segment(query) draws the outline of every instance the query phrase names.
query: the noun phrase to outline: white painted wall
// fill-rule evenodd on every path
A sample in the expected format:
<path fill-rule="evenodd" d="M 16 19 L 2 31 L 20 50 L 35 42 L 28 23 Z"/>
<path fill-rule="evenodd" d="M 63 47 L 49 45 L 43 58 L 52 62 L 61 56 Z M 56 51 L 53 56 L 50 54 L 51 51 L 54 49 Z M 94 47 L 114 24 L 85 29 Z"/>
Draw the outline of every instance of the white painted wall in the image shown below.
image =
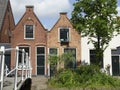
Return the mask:
<path fill-rule="evenodd" d="M 120 46 L 120 35 L 117 36 L 116 36 L 110 41 L 109 45 L 106 50 L 105 49 L 103 61 L 104 65 L 103 65 L 105 69 L 106 65 L 108 65 L 109 63 L 110 67 L 110 73 L 112 76 L 112 66 L 111 53 L 111 49 L 115 49 Z M 81 62 L 85 62 L 89 64 L 90 64 L 90 59 L 89 50 L 94 48 L 92 44 L 90 43 L 91 44 L 87 44 L 88 40 L 88 38 L 86 37 L 82 37 L 81 42 L 81 48 L 82 52 L 81 53 Z"/>

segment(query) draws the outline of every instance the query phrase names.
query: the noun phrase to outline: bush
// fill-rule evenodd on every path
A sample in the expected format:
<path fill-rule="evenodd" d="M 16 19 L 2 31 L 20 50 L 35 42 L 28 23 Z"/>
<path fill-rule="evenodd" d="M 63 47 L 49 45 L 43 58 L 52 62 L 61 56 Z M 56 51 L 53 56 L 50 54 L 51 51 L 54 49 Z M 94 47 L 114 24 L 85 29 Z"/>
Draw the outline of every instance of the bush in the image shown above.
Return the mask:
<path fill-rule="evenodd" d="M 54 78 L 50 80 L 49 83 L 50 86 L 59 87 L 73 88 L 75 87 L 90 88 L 102 88 L 115 87 L 119 87 L 120 85 L 120 80 L 116 78 L 113 78 L 113 77 L 100 72 L 100 70 L 97 66 L 93 65 L 84 65 L 82 66 L 81 66 L 75 70 L 67 69 L 63 69 L 58 72 L 57 73 L 55 77 L 52 77 Z"/>

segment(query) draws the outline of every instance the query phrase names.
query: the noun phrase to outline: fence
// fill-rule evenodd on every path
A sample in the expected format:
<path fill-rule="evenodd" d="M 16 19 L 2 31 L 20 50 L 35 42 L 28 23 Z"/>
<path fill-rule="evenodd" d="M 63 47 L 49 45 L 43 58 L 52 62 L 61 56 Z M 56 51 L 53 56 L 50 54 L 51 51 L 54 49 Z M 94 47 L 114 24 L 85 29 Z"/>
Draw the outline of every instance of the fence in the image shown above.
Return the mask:
<path fill-rule="evenodd" d="M 14 85 L 13 89 L 16 90 L 17 90 L 19 86 L 18 85 L 17 86 L 18 82 L 21 82 L 28 78 L 31 78 L 32 71 L 30 59 L 28 55 L 29 54 L 25 52 L 23 48 L 22 50 L 18 48 L 19 47 L 6 49 L 5 48 L 3 45 L 0 49 L 0 90 L 3 90 L 3 83 L 5 78 L 7 78 L 7 76 L 14 72 Z M 5 54 L 7 51 L 11 51 L 14 50 L 15 52 L 15 67 L 11 70 L 9 72 L 7 65 L 5 63 Z M 21 59 L 22 57 L 22 62 L 19 66 L 19 52 L 23 53 L 22 54 Z M 20 81 L 18 81 L 18 74 L 19 70 L 21 72 L 20 79 L 21 77 Z"/>

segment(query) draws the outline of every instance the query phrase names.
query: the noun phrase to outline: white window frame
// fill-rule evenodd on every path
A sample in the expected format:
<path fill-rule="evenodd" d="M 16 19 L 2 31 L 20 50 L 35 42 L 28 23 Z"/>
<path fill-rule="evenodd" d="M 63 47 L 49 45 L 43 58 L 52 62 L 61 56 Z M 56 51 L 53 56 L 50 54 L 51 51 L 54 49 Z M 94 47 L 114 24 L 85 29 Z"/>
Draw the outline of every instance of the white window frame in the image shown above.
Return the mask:
<path fill-rule="evenodd" d="M 61 42 L 60 37 L 60 29 L 68 29 L 69 31 L 68 39 L 69 41 L 67 42 L 70 42 L 71 38 L 71 28 L 67 27 L 59 27 L 58 30 L 58 42 Z"/>
<path fill-rule="evenodd" d="M 24 24 L 24 39 L 29 39 L 27 40 L 34 39 L 35 39 L 35 25 L 30 24 L 26 24 L 25 26 Z M 26 26 L 28 25 L 32 25 L 33 27 L 33 37 L 31 38 L 26 38 Z"/>

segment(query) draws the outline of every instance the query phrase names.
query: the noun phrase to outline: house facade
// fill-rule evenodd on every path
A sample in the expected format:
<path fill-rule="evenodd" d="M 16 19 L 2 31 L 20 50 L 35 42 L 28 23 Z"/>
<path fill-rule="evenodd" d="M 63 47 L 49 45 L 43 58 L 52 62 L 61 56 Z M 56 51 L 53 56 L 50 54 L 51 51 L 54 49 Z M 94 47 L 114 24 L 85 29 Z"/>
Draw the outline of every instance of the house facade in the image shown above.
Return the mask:
<path fill-rule="evenodd" d="M 120 62 L 119 64 L 120 60 L 120 35 L 117 35 L 119 36 L 116 36 L 110 41 L 109 45 L 105 51 L 104 50 L 103 61 L 103 68 L 106 69 L 108 65 L 109 67 L 110 65 L 109 71 L 110 69 L 110 74 L 116 76 L 120 75 Z M 88 40 L 88 38 L 86 37 L 82 37 L 81 40 L 81 50 L 82 48 L 81 53 L 81 62 L 90 64 L 93 63 L 94 63 L 95 57 L 94 47 L 93 44 L 89 43 L 91 44 L 87 44 Z"/>
<path fill-rule="evenodd" d="M 73 56 L 76 60 L 76 65 L 79 65 L 81 58 L 81 39 L 79 34 L 78 33 L 73 27 L 70 21 L 67 16 L 67 13 L 63 12 L 59 14 L 61 15 L 60 16 L 58 20 L 51 30 L 48 32 L 47 37 L 47 43 L 48 51 L 48 55 L 55 54 L 59 56 L 63 54 L 64 53 L 68 52 L 72 52 L 73 54 Z M 64 63 L 63 65 L 60 66 L 63 67 L 64 67 Z"/>
<path fill-rule="evenodd" d="M 80 36 L 77 31 L 73 28 L 72 24 L 68 18 L 67 15 L 68 14 L 64 12 L 60 13 L 60 16 L 58 20 L 50 31 L 47 31 L 41 23 L 34 12 L 34 7 L 32 6 L 26 6 L 26 10 L 24 14 L 16 25 L 15 24 L 13 15 L 9 0 L 1 0 L 0 3 L 0 46 L 5 46 L 5 48 L 14 48 L 19 47 L 19 49 L 23 49 L 27 52 L 29 56 L 31 61 L 32 71 L 32 75 L 48 75 L 50 70 L 49 63 L 48 64 L 49 60 L 48 59 L 50 54 L 55 50 L 57 55 L 61 55 L 66 52 L 72 52 L 75 59 L 75 65 L 79 65 L 80 64 L 81 56 L 81 40 Z M 9 68 L 9 69 L 13 69 L 15 66 L 15 52 L 14 50 L 10 52 L 6 52 L 5 55 L 6 63 Z M 18 65 L 21 65 L 22 61 L 21 55 L 22 56 L 21 52 L 19 51 Z M 61 67 L 64 67 L 64 65 L 61 65 Z"/>
<path fill-rule="evenodd" d="M 12 35 L 11 34 L 12 29 L 13 30 L 15 26 L 14 19 L 11 7 L 10 2 L 9 0 L 0 0 L 0 43 L 8 43 L 12 42 L 10 40 Z"/>
<path fill-rule="evenodd" d="M 26 10 L 23 16 L 18 23 L 15 28 L 12 32 L 11 45 L 12 48 L 15 48 L 17 46 L 20 48 L 18 49 L 23 49 L 27 52 L 30 57 L 32 69 L 32 74 L 35 75 L 46 75 L 47 67 L 46 69 L 47 62 L 46 57 L 47 53 L 46 55 L 47 49 L 47 32 L 46 30 L 41 23 L 37 17 L 34 12 L 34 7 L 32 6 L 26 6 Z M 11 68 L 16 67 L 14 66 L 15 61 L 14 60 L 15 56 L 15 52 L 12 52 L 11 55 Z M 21 62 L 21 58 L 19 58 L 19 64 L 23 63 Z M 20 52 L 19 55 L 20 57 Z"/>
<path fill-rule="evenodd" d="M 83 62 L 83 64 L 87 63 L 89 64 L 94 63 L 95 56 L 94 47 L 92 43 L 87 44 L 89 38 L 85 37 L 81 37 L 78 32 L 74 29 L 72 24 L 68 18 L 66 13 L 64 12 L 60 13 L 60 16 L 58 20 L 50 31 L 47 31 L 41 23 L 37 17 L 34 12 L 34 7 L 32 6 L 26 6 L 26 10 L 24 14 L 16 26 L 15 25 L 14 19 L 11 7 L 10 2 L 9 0 L 0 0 L 0 46 L 5 46 L 5 48 L 14 48 L 17 46 L 21 49 L 25 49 L 25 50 L 28 54 L 30 57 L 31 62 L 32 66 L 32 74 L 35 75 L 48 75 L 50 70 L 50 66 L 48 61 L 50 53 L 51 54 L 61 55 L 64 53 L 68 52 L 72 52 L 74 57 L 76 60 L 76 66 Z M 108 65 L 110 66 L 110 74 L 113 75 L 120 75 L 120 45 L 119 38 L 120 40 L 120 35 L 118 35 L 111 40 L 108 47 L 107 48 L 104 53 L 103 62 L 103 67 L 105 70 Z M 15 67 L 15 59 L 14 61 L 15 56 L 15 52 L 13 51 L 5 53 L 6 59 L 5 61 L 7 65 L 11 69 Z M 19 58 L 19 64 L 21 64 L 21 58 Z M 60 67 L 64 67 L 63 63 Z M 19 52 L 19 56 L 21 55 Z"/>
<path fill-rule="evenodd" d="M 13 15 L 10 2 L 9 0 L 0 0 L 0 47 L 3 46 L 5 46 L 5 48 L 10 48 L 11 46 L 11 38 L 12 34 L 11 33 L 14 28 L 15 28 L 15 24 Z M 6 52 L 5 55 L 5 62 L 8 67 L 9 68 L 10 68 L 11 58 L 10 60 L 11 56 L 11 52 Z"/>

